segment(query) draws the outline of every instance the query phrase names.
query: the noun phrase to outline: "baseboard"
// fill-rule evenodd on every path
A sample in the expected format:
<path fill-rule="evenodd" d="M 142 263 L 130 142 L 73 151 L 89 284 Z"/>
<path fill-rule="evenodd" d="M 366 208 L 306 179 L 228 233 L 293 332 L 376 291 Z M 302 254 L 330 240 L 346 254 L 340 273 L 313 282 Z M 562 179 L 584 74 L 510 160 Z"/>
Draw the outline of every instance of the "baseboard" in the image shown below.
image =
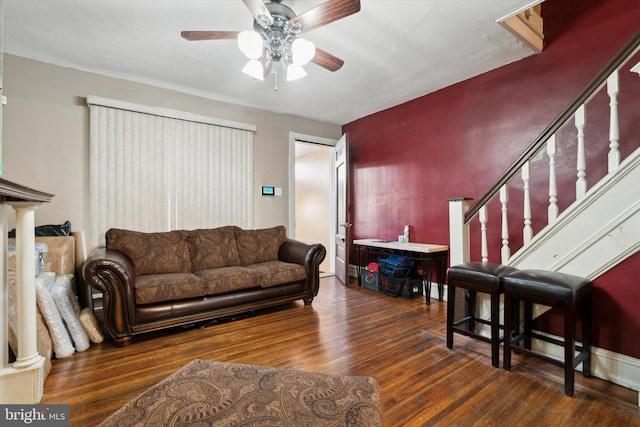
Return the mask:
<path fill-rule="evenodd" d="M 592 357 L 592 374 L 593 376 L 636 391 L 640 391 L 640 359 L 633 358 L 629 356 L 613 352 L 602 348 L 592 347 L 591 353 Z M 533 339 L 532 344 L 532 348 L 555 358 L 562 360 L 564 356 L 564 351 L 562 346 L 557 345 L 540 340 Z M 561 340 L 563 338 L 540 332 L 536 332 L 542 335 L 548 336 L 555 339 Z M 582 363 L 575 369 L 582 372 Z M 637 400 L 640 407 L 640 393 Z"/>

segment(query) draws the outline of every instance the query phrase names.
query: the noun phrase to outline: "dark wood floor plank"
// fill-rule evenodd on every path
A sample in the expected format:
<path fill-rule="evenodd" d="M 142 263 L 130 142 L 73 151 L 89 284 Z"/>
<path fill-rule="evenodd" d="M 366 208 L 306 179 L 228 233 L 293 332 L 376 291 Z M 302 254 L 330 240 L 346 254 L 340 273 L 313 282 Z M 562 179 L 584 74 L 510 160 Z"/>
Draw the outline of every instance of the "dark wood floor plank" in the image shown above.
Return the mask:
<path fill-rule="evenodd" d="M 564 396 L 562 369 L 534 358 L 515 355 L 510 372 L 491 367 L 489 344 L 456 334 L 453 350 L 447 349 L 445 343 L 446 304 L 435 300 L 427 306 L 422 299 L 410 300 L 395 299 L 357 286 L 345 287 L 332 278 L 322 278 L 319 295 L 309 307 L 299 302 L 203 327 L 186 328 L 136 337 L 130 347 L 117 348 L 110 342 L 92 346 L 89 350 L 54 362 L 51 373 L 45 384 L 45 393 L 42 403 L 70 403 L 72 426 L 94 426 L 131 399 L 196 358 L 225 362 L 242 363 L 350 375 L 374 376 L 381 386 L 386 427 L 434 425 L 453 426 L 539 425 L 615 425 L 640 426 L 640 410 L 637 405 L 637 392 L 594 378 L 587 379 L 576 373 L 575 397 Z"/>

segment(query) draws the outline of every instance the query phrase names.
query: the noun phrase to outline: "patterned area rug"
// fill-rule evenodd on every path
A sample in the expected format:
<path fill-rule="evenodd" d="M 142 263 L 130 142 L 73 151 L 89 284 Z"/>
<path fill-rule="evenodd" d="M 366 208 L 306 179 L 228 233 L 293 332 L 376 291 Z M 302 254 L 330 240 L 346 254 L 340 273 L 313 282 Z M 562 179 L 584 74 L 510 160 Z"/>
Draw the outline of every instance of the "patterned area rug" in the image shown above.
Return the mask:
<path fill-rule="evenodd" d="M 379 385 L 373 377 L 344 376 L 230 363 L 219 363 L 196 359 L 128 403 L 103 422 L 100 426 L 280 426 L 382 426 L 382 416 Z"/>

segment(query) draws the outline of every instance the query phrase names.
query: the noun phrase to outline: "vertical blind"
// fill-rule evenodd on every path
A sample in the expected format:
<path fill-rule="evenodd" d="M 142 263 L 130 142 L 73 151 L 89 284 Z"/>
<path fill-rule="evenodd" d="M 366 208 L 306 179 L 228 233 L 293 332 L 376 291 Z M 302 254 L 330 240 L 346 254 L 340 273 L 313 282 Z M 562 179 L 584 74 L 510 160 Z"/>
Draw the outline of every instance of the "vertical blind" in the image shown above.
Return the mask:
<path fill-rule="evenodd" d="M 90 116 L 90 169 L 89 196 L 90 202 L 88 236 L 90 246 L 103 245 L 105 232 L 112 227 L 148 232 L 204 228 L 229 225 L 251 228 L 254 224 L 254 128 L 250 125 L 213 119 L 165 109 L 149 107 L 95 97 L 88 97 Z"/>

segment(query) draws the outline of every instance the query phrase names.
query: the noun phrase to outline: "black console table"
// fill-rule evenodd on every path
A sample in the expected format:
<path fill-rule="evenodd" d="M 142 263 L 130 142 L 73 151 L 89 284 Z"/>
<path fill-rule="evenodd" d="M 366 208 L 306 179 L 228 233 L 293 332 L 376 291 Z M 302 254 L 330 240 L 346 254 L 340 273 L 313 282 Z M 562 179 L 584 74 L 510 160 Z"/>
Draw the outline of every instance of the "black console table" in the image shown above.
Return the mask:
<path fill-rule="evenodd" d="M 377 260 L 382 256 L 394 254 L 404 256 L 417 262 L 423 268 L 423 282 L 425 285 L 425 303 L 430 305 L 431 281 L 432 272 L 435 272 L 437 283 L 439 300 L 443 302 L 444 287 L 448 258 L 448 246 L 435 244 L 415 243 L 401 243 L 394 241 L 375 239 L 361 239 L 352 241 L 357 255 L 357 271 L 358 285 L 361 285 L 362 275 L 368 263 L 373 260 Z"/>

